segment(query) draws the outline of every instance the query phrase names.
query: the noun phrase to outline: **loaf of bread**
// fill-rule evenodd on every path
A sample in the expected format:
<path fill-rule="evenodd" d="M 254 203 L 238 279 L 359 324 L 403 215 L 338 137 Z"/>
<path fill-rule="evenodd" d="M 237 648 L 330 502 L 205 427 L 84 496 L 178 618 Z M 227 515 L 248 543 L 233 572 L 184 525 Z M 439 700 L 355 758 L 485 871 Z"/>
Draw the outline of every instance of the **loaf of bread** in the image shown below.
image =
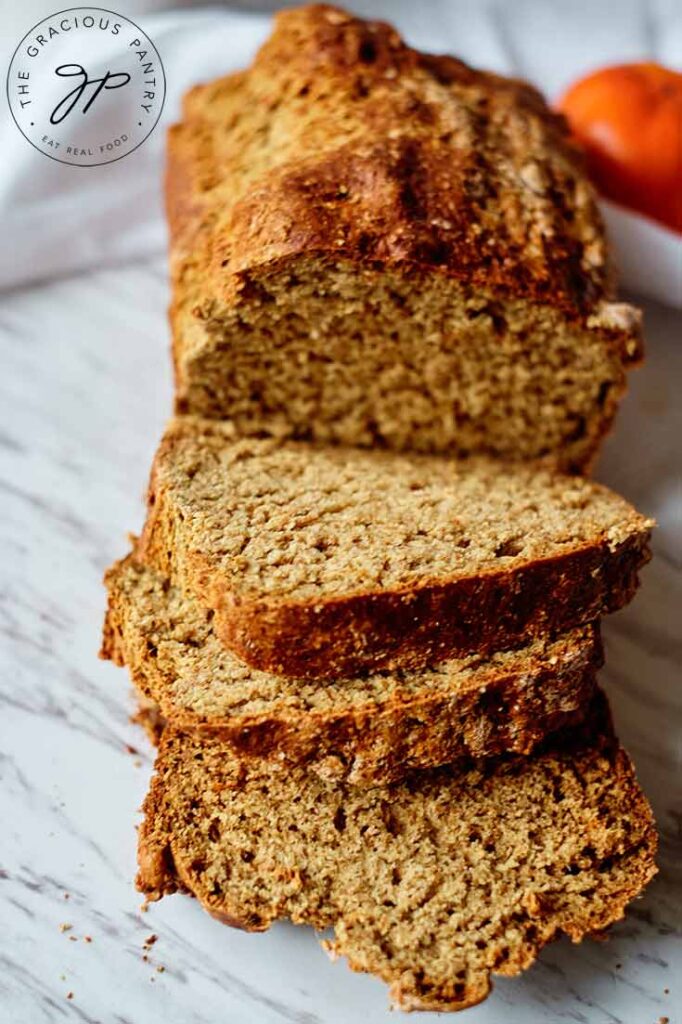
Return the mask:
<path fill-rule="evenodd" d="M 139 698 L 138 719 L 159 749 L 139 835 L 138 887 L 149 899 L 184 890 L 224 923 L 259 932 L 281 918 L 335 932 L 324 947 L 389 984 L 393 1005 L 405 1010 L 459 1010 L 487 997 L 493 975 L 514 975 L 531 965 L 543 946 L 563 933 L 577 942 L 617 921 L 655 873 L 655 824 L 595 680 L 602 658 L 598 618 L 631 600 L 648 557 L 652 522 L 608 489 L 585 479 L 641 353 L 639 311 L 616 300 L 606 242 L 593 191 L 563 121 L 531 86 L 410 49 L 390 26 L 318 4 L 277 14 L 273 33 L 249 69 L 192 90 L 169 137 L 167 200 L 171 232 L 172 326 L 177 408 L 153 463 L 143 535 L 106 576 L 108 597 L 101 656 L 128 667 Z"/>
<path fill-rule="evenodd" d="M 214 613 L 213 626 L 220 640 L 251 666 L 277 675 L 332 679 L 384 668 L 422 668 L 469 653 L 487 654 L 585 624 L 629 601 L 637 584 L 637 570 L 647 559 L 651 523 L 615 494 L 590 481 L 519 463 L 507 464 L 481 457 L 458 460 L 271 439 L 236 438 L 231 425 L 187 417 L 171 422 L 155 459 L 149 491 L 149 511 L 136 556 Z"/>
<path fill-rule="evenodd" d="M 398 670 L 326 683 L 278 677 L 247 667 L 219 643 L 212 628 L 211 614 L 148 568 L 140 567 L 129 556 L 106 573 L 109 601 L 101 656 L 128 666 L 136 689 L 176 728 L 220 738 L 235 754 L 305 765 L 323 777 L 367 785 L 398 780 L 413 769 L 437 766 L 467 756 L 489 756 L 511 751 L 528 753 L 545 735 L 582 718 L 594 695 L 596 670 L 602 662 L 597 626 L 582 627 L 552 641 L 543 638 L 515 651 L 500 651 L 488 659 L 470 656 L 412 672 Z M 159 715 L 150 716 L 147 702 L 143 719 L 154 738 L 158 733 Z"/>
<path fill-rule="evenodd" d="M 204 736 L 165 730 L 139 836 L 139 888 L 152 899 L 181 888 L 195 895 L 210 913 L 227 923 L 251 930 L 265 930 L 279 917 L 336 932 L 329 949 L 347 957 L 352 969 L 373 973 L 390 984 L 393 1002 L 403 1009 L 453 1010 L 474 1004 L 488 995 L 492 974 L 513 975 L 530 966 L 541 947 L 563 932 L 576 941 L 613 923 L 655 873 L 656 836 L 650 809 L 638 786 L 631 763 L 610 732 L 602 711 L 595 710 L 584 731 L 574 730 L 533 756 L 484 761 L 456 771 L 448 768 L 415 774 L 401 784 L 364 789 L 327 783 L 301 769 L 278 770 L 260 760 L 236 760 L 224 744 Z"/>
<path fill-rule="evenodd" d="M 415 53 L 388 24 L 360 20 L 332 7 L 312 6 L 278 13 L 273 33 L 249 70 L 193 89 L 185 99 L 183 120 L 170 131 L 167 183 L 173 278 L 172 323 L 178 411 L 231 419 L 242 433 L 264 432 L 330 442 L 434 453 L 487 452 L 508 458 L 542 458 L 568 470 L 588 467 L 624 393 L 626 372 L 641 356 L 639 314 L 631 306 L 615 303 L 604 234 L 593 191 L 561 119 L 529 85 L 471 69 L 456 59 Z"/>

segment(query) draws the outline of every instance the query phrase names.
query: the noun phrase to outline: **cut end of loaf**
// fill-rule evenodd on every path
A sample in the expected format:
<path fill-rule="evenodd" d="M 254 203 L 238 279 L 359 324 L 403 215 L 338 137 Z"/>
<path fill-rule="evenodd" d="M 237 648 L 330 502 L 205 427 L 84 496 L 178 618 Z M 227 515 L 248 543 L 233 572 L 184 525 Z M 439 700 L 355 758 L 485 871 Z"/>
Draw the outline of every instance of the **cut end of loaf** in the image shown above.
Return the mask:
<path fill-rule="evenodd" d="M 172 235 L 174 349 L 179 412 L 233 418 L 240 430 L 337 443 L 436 453 L 486 453 L 508 458 L 541 458 L 568 471 L 588 469 L 624 392 L 626 371 L 642 356 L 639 317 L 633 308 L 613 303 L 606 244 L 595 197 L 561 118 L 526 84 L 472 69 L 455 59 L 421 54 L 407 47 L 391 27 L 315 6 L 282 13 L 251 69 L 195 89 L 185 105 L 184 120 L 170 135 L 167 193 Z"/>
<path fill-rule="evenodd" d="M 178 310 L 177 322 L 187 341 L 178 359 L 178 409 L 212 417 L 229 416 L 241 433 L 292 437 L 332 443 L 449 454 L 487 453 L 509 459 L 538 459 L 571 471 L 588 466 L 611 422 L 625 388 L 625 366 L 639 357 L 638 335 L 621 331 L 608 320 L 598 329 L 567 321 L 554 309 L 465 289 L 439 275 L 424 276 L 418 272 L 359 271 L 348 262 L 301 258 L 276 269 L 249 270 L 233 309 L 213 303 L 209 316 L 196 307 L 191 315 Z"/>

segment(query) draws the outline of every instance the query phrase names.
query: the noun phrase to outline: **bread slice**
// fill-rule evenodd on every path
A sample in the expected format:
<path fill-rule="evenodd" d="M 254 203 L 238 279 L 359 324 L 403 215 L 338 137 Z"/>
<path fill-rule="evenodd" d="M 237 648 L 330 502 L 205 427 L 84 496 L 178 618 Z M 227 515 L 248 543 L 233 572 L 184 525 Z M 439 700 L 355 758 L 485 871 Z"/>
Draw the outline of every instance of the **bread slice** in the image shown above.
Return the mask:
<path fill-rule="evenodd" d="M 390 984 L 393 1002 L 402 1009 L 452 1010 L 472 1005 L 489 994 L 491 974 L 513 975 L 531 965 L 541 947 L 563 932 L 576 941 L 615 922 L 655 873 L 656 834 L 650 809 L 637 784 L 632 763 L 613 737 L 603 710 L 596 709 L 584 731 L 573 730 L 535 755 L 474 763 L 462 772 L 447 768 L 415 774 L 401 784 L 365 789 L 328 784 L 302 769 L 275 770 L 259 760 L 238 761 L 221 741 L 165 730 L 139 836 L 139 888 L 153 899 L 178 889 L 193 893 L 216 918 L 249 930 L 264 930 L 279 918 L 336 931 L 330 950 L 347 957 L 351 968 L 375 974 Z"/>
<path fill-rule="evenodd" d="M 520 464 L 505 464 L 483 458 L 458 460 L 250 438 L 234 440 L 231 426 L 189 417 L 172 422 L 156 456 L 150 482 L 148 516 L 139 547 L 139 558 L 214 612 L 214 630 L 223 643 L 251 666 L 280 675 L 332 679 L 384 668 L 423 668 L 466 653 L 490 654 L 543 635 L 564 632 L 625 604 L 635 592 L 638 568 L 647 560 L 651 522 L 638 514 L 627 502 L 595 483 Z"/>
<path fill-rule="evenodd" d="M 539 639 L 517 650 L 496 653 L 486 660 L 474 655 L 448 661 L 429 669 L 389 671 L 327 683 L 278 677 L 249 668 L 221 645 L 212 628 L 211 615 L 151 570 L 137 565 L 130 556 L 109 569 L 106 578 L 109 598 L 101 655 L 121 665 L 127 664 L 138 691 L 157 706 L 161 717 L 179 728 L 219 737 L 236 754 L 261 756 L 306 765 L 321 775 L 367 785 L 397 780 L 414 768 L 433 767 L 467 755 L 486 756 L 508 751 L 529 752 L 546 734 L 581 718 L 594 693 L 596 669 L 602 660 L 597 626 L 580 627 L 555 640 Z M 158 734 L 158 715 L 143 717 L 153 735 Z"/>
<path fill-rule="evenodd" d="M 453 58 L 421 54 L 406 46 L 392 27 L 317 5 L 277 14 L 273 34 L 248 70 L 193 89 L 185 99 L 182 123 L 170 129 L 166 199 L 171 229 L 172 319 L 178 412 L 231 418 L 242 432 L 266 432 L 317 441 L 437 453 L 486 453 L 508 458 L 544 458 L 561 468 L 583 468 L 592 461 L 625 389 L 626 371 L 641 359 L 640 314 L 631 306 L 615 303 L 604 232 L 593 190 L 562 120 L 530 85 L 471 69 Z"/>

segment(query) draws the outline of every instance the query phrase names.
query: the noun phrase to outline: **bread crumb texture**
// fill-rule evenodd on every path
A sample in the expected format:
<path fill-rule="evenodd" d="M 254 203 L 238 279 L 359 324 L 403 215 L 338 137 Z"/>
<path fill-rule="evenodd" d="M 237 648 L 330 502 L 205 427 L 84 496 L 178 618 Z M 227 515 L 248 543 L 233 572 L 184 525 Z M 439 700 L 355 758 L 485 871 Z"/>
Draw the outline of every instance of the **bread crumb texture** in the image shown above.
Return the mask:
<path fill-rule="evenodd" d="M 320 441 L 426 452 L 486 452 L 512 458 L 542 458 L 569 470 L 589 465 L 624 393 L 626 370 L 641 358 L 639 312 L 614 301 L 606 244 L 594 194 L 561 117 L 528 84 L 475 70 L 453 58 L 421 54 L 406 46 L 391 26 L 354 18 L 332 8 L 311 5 L 277 15 L 274 31 L 248 70 L 193 89 L 185 99 L 182 122 L 170 130 L 167 179 L 173 278 L 172 316 L 178 411 L 232 419 L 242 433 L 262 431 Z"/>
<path fill-rule="evenodd" d="M 634 593 L 637 568 L 647 560 L 650 522 L 624 500 L 598 484 L 533 466 L 481 458 L 459 459 L 369 451 L 271 439 L 235 438 L 231 426 L 187 417 L 172 422 L 155 460 L 149 491 L 149 512 L 137 556 L 215 612 L 215 628 L 222 641 L 252 666 L 282 674 L 332 678 L 380 667 L 425 666 L 465 652 L 489 653 L 545 632 L 564 631 L 623 605 Z"/>
<path fill-rule="evenodd" d="M 514 975 L 530 965 L 543 945 L 564 932 L 576 941 L 615 922 L 655 872 L 656 837 L 650 809 L 637 784 L 632 765 L 611 734 L 604 709 L 596 707 L 583 730 L 574 730 L 533 756 L 473 762 L 464 770 L 443 769 L 418 773 L 399 784 L 362 789 L 344 784 L 332 786 L 302 769 L 277 770 L 260 761 L 241 762 L 219 741 L 165 731 L 140 834 L 138 887 L 152 899 L 179 889 L 193 893 L 216 918 L 249 930 L 264 930 L 280 917 L 336 932 L 329 950 L 346 957 L 352 969 L 373 973 L 390 984 L 393 1003 L 404 1009 L 459 1009 L 482 1000 L 489 992 L 491 974 Z"/>

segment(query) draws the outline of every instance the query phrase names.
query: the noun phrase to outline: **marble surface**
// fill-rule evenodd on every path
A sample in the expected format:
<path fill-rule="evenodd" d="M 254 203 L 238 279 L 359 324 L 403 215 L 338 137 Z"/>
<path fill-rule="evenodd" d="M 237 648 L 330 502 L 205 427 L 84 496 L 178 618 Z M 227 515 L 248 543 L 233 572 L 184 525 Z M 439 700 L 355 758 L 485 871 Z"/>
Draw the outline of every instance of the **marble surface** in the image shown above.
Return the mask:
<path fill-rule="evenodd" d="M 142 494 L 152 453 L 170 406 L 164 261 L 160 260 L 5 295 L 0 301 L 0 823 L 0 1024 L 47 1024 L 76 1021 L 106 1024 L 308 1024 L 388 1021 L 386 990 L 380 982 L 329 962 L 310 931 L 281 924 L 262 936 L 235 932 L 208 918 L 190 898 L 171 897 L 143 912 L 133 885 L 137 812 L 151 771 L 151 749 L 128 717 L 133 707 L 124 673 L 96 659 L 104 600 L 100 579 L 104 567 L 126 548 L 125 533 L 141 527 Z M 648 362 L 634 377 L 631 392 L 597 474 L 660 519 L 655 556 L 634 603 L 605 624 L 607 666 L 603 674 L 621 736 L 632 753 L 661 828 L 660 874 L 605 943 L 555 943 L 523 978 L 499 981 L 489 1002 L 465 1013 L 466 1024 L 541 1024 L 566 1021 L 584 1024 L 651 1024 L 682 1021 L 682 828 L 681 751 L 682 487 L 679 450 L 682 433 L 682 314 L 647 306 Z M 159 938 L 147 951 L 144 942 L 153 933 Z"/>

